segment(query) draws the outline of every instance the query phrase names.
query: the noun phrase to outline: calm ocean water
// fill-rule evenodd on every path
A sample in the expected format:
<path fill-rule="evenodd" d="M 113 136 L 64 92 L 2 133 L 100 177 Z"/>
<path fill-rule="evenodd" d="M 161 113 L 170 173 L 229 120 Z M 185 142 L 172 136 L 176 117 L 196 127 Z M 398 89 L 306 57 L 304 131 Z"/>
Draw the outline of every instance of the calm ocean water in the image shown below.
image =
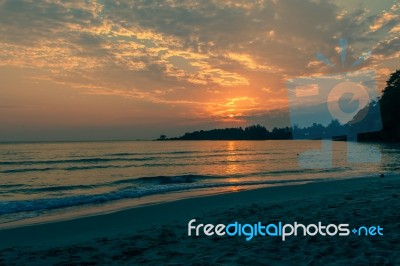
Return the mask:
<path fill-rule="evenodd" d="M 314 156 L 312 165 L 317 169 L 305 169 L 299 166 L 299 156 L 307 150 L 321 148 L 321 141 L 167 141 L 163 142 L 149 141 L 128 141 L 126 142 L 97 142 L 0 144 L 0 224 L 28 218 L 95 208 L 100 209 L 108 204 L 131 200 L 129 207 L 139 203 L 132 200 L 152 197 L 156 201 L 170 200 L 183 195 L 188 196 L 207 191 L 220 192 L 232 191 L 291 182 L 310 182 L 330 178 L 344 178 L 360 176 L 368 176 L 399 171 L 400 153 L 399 146 L 380 144 L 356 144 L 352 148 L 357 158 L 367 160 L 379 150 L 382 158 L 378 163 L 364 163 L 348 164 L 347 159 L 347 142 L 332 142 L 333 167 L 326 167 L 327 158 L 323 156 Z"/>

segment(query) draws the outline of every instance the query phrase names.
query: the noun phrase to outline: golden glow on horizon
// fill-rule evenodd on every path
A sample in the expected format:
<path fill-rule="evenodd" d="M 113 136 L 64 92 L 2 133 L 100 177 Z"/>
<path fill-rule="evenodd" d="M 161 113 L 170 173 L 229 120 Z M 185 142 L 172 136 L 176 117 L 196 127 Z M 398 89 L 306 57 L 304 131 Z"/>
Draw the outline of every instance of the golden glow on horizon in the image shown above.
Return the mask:
<path fill-rule="evenodd" d="M 335 48 L 338 38 L 348 38 L 352 36 L 341 36 L 342 32 L 359 34 L 364 40 L 352 40 L 348 61 L 354 61 L 366 47 L 372 50 L 372 56 L 360 68 L 376 68 L 378 84 L 382 89 L 388 73 L 398 67 L 399 5 L 389 1 L 380 1 L 372 6 L 348 8 L 348 1 L 340 0 L 327 5 L 317 1 L 288 2 L 284 1 L 211 1 L 194 4 L 190 1 L 165 1 L 158 3 L 145 1 L 139 5 L 125 0 L 116 2 L 84 1 L 71 3 L 60 1 L 26 1 L 20 8 L 10 0 L 2 0 L 0 4 L 0 79 L 2 83 L 0 102 L 0 124 L 19 132 L 33 130 L 66 127 L 94 127 L 131 126 L 136 129 L 147 128 L 141 137 L 160 130 L 191 126 L 191 128 L 214 125 L 228 126 L 236 124 L 243 126 L 252 123 L 267 123 L 271 112 L 286 116 L 287 108 L 286 82 L 290 77 L 322 75 L 332 71 L 314 58 L 319 49 L 332 60 L 340 60 Z"/>

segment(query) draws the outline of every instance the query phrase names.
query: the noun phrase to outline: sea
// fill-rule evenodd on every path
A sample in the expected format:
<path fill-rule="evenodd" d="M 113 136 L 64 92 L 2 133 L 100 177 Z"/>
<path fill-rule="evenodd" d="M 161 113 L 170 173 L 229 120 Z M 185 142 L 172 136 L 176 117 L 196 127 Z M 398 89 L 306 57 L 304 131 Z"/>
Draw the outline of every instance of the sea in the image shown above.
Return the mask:
<path fill-rule="evenodd" d="M 81 142 L 0 143 L 0 228 L 20 224 L 47 221 L 116 211 L 121 209 L 220 193 L 234 193 L 243 190 L 272 186 L 288 185 L 337 179 L 386 175 L 400 172 L 400 146 L 392 144 L 364 143 L 352 143 L 339 141 L 297 140 L 272 140 L 268 141 L 117 141 Z"/>

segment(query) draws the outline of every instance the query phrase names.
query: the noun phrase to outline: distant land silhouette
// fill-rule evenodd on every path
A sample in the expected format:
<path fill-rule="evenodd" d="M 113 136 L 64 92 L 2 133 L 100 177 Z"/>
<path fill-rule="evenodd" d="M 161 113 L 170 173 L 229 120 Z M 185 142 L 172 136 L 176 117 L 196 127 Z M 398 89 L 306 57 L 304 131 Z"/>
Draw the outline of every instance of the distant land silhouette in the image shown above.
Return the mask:
<path fill-rule="evenodd" d="M 164 140 L 256 140 L 279 139 L 291 139 L 292 137 L 291 129 L 289 127 L 283 128 L 275 128 L 270 132 L 264 127 L 260 125 L 253 125 L 243 129 L 242 127 L 236 128 L 215 129 L 209 130 L 203 131 L 205 130 L 195 131 L 190 133 L 186 133 L 180 137 L 167 139 L 165 137 Z M 163 140 L 161 135 L 159 140 Z"/>
<path fill-rule="evenodd" d="M 392 73 L 387 81 L 381 97 L 377 100 L 373 100 L 356 114 L 352 120 L 343 125 L 337 120 L 332 120 L 328 126 L 314 123 L 312 126 L 306 128 L 290 127 L 279 128 L 275 127 L 270 131 L 262 125 L 254 125 L 247 127 L 229 128 L 221 129 L 203 130 L 186 133 L 183 136 L 170 138 L 162 134 L 158 140 L 276 140 L 299 139 L 324 139 L 345 140 L 350 136 L 356 136 L 358 141 L 393 142 L 400 142 L 400 69 Z M 371 123 L 377 123 L 374 120 L 364 119 L 366 114 L 375 114 L 379 112 L 382 119 L 382 130 L 377 132 L 369 132 L 367 128 L 371 128 Z M 360 132 L 367 132 L 369 133 L 358 133 Z"/>

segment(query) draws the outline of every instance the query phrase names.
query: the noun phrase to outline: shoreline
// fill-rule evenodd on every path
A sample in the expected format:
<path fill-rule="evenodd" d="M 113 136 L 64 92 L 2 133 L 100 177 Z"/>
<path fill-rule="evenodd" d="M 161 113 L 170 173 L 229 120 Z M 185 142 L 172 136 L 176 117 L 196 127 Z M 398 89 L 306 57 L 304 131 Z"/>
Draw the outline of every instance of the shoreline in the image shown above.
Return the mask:
<path fill-rule="evenodd" d="M 133 264 L 142 264 L 146 263 L 183 265 L 190 261 L 198 265 L 221 264 L 308 264 L 315 261 L 327 265 L 337 265 L 335 261 L 364 265 L 368 264 L 393 265 L 400 263 L 400 191 L 400 177 L 397 173 L 382 177 L 364 177 L 262 188 L 179 200 L 74 219 L 0 230 L 0 262 L 12 262 L 18 264 L 34 263 L 39 264 L 103 264 L 108 265 L 112 263 Z M 289 223 L 297 222 L 306 224 L 322 222 L 327 223 L 347 223 L 360 226 L 381 225 L 384 229 L 384 236 L 378 238 L 349 236 L 345 237 L 293 237 L 284 242 L 275 237 L 255 237 L 249 242 L 243 237 L 188 237 L 187 226 L 190 219 L 197 219 L 197 223 L 221 223 L 226 224 L 236 221 L 248 223 L 281 221 Z"/>
<path fill-rule="evenodd" d="M 41 225 L 52 223 L 61 222 L 84 218 L 101 215 L 106 215 L 138 208 L 143 208 L 154 205 L 165 204 L 177 201 L 187 200 L 195 198 L 209 197 L 233 193 L 240 193 L 246 191 L 285 186 L 295 186 L 315 182 L 325 182 L 339 180 L 335 178 L 326 178 L 318 180 L 316 179 L 302 180 L 291 180 L 279 182 L 274 182 L 257 185 L 240 186 L 239 188 L 235 186 L 227 187 L 223 190 L 219 187 L 202 188 L 184 191 L 179 191 L 168 193 L 155 194 L 138 198 L 127 199 L 114 202 L 110 202 L 102 206 L 93 206 L 93 210 L 85 206 L 81 206 L 82 209 L 72 209 L 72 212 L 66 211 L 58 213 L 57 212 L 35 217 L 27 218 L 4 223 L 0 223 L 0 231 L 28 226 Z M 367 177 L 353 177 L 356 178 L 369 178 Z"/>
<path fill-rule="evenodd" d="M 5 239 L 9 231 L 13 233 L 19 231 L 30 231 L 31 228 L 40 231 L 44 228 L 57 231 L 57 229 L 70 224 L 78 227 L 75 233 L 95 231 L 105 228 L 89 228 L 81 225 L 101 220 L 110 220 L 123 227 L 128 227 L 135 228 L 144 224 L 147 225 L 147 221 L 161 215 L 160 210 L 179 210 L 175 213 L 175 217 L 181 214 L 181 207 L 189 205 L 197 206 L 191 212 L 195 211 L 204 212 L 210 211 L 214 208 L 229 207 L 230 205 L 243 204 L 255 202 L 261 202 L 265 203 L 277 201 L 294 200 L 292 199 L 302 198 L 306 195 L 311 196 L 321 196 L 325 197 L 328 193 L 335 193 L 339 188 L 342 192 L 356 189 L 352 186 L 356 184 L 359 186 L 373 181 L 400 180 L 396 174 L 392 174 L 384 177 L 360 177 L 337 179 L 332 179 L 302 183 L 286 183 L 273 186 L 242 190 L 233 192 L 226 192 L 211 194 L 200 195 L 175 199 L 165 202 L 158 202 L 129 207 L 81 216 L 76 216 L 27 224 L 23 222 L 14 226 L 0 228 L 0 247 L 5 247 L 1 239 Z M 116 222 L 122 218 L 128 218 L 130 217 L 137 217 L 126 223 L 125 221 L 121 223 Z M 203 203 L 213 202 L 212 207 L 205 207 Z M 146 213 L 148 215 L 140 215 Z M 15 225 L 15 222 L 10 223 Z"/>

